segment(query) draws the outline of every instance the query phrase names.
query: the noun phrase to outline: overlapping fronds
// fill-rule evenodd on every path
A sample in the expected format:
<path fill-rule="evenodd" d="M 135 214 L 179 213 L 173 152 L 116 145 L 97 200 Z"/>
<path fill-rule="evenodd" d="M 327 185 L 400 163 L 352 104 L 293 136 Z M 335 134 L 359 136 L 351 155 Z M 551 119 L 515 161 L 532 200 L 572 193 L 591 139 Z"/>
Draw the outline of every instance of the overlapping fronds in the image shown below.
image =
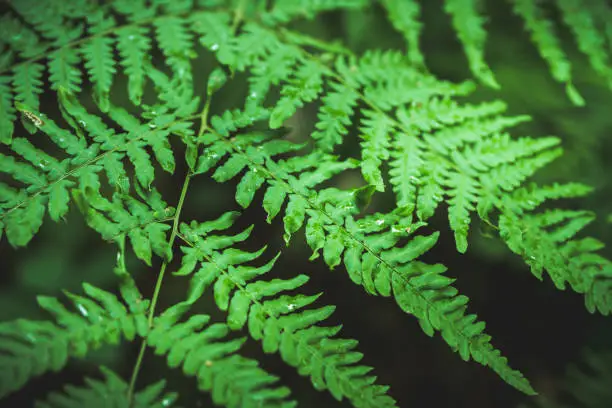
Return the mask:
<path fill-rule="evenodd" d="M 610 51 L 606 44 L 612 33 L 609 22 L 612 15 L 612 8 L 604 1 L 565 0 L 547 3 L 534 0 L 508 0 L 514 13 L 522 19 L 526 30 L 542 58 L 546 61 L 555 80 L 564 84 L 569 99 L 576 105 L 583 106 L 585 101 L 573 85 L 571 64 L 562 46 L 552 16 L 556 13 L 560 14 L 562 22 L 571 32 L 579 49 L 588 59 L 592 68 L 612 87 L 612 67 Z M 492 71 L 486 62 L 485 49 L 487 45 L 488 19 L 483 0 L 444 0 L 443 8 L 450 18 L 454 29 L 463 47 L 471 71 L 482 83 L 495 88 L 499 86 Z M 417 66 L 422 66 L 423 56 L 418 47 L 421 25 L 419 21 L 420 5 L 418 0 L 383 0 L 382 3 L 392 24 L 406 39 L 408 47 L 407 56 Z"/>
<path fill-rule="evenodd" d="M 110 128 L 97 116 L 89 113 L 79 104 L 66 95 L 65 106 L 74 122 L 71 130 L 60 127 L 50 117 L 20 105 L 21 112 L 27 120 L 31 121 L 53 146 L 37 146 L 25 137 L 15 138 L 9 146 L 14 155 L 0 154 L 1 172 L 9 176 L 12 183 L 0 183 L 0 231 L 4 230 L 10 243 L 15 246 L 25 246 L 39 229 L 47 211 L 53 220 L 58 221 L 64 217 L 69 209 L 70 195 L 81 199 L 81 209 L 85 210 L 85 206 L 99 210 L 109 211 L 112 205 L 102 194 L 102 176 L 121 195 L 127 194 L 130 189 L 127 161 L 131 162 L 139 184 L 133 187 L 138 191 L 143 187 L 149 189 L 155 177 L 154 168 L 149 149 L 165 171 L 174 172 L 174 158 L 167 139 L 171 133 L 181 134 L 180 121 L 174 122 L 171 114 L 159 115 L 147 123 L 143 123 L 122 108 L 109 106 L 109 115 L 126 131 L 118 132 Z M 132 212 L 132 217 L 139 216 L 143 224 L 163 220 L 172 215 L 173 209 L 168 207 L 154 191 L 149 194 L 141 193 L 142 197 L 150 201 L 147 209 L 136 209 L 137 201 L 131 198 L 130 204 L 138 214 Z M 105 228 L 104 237 L 109 240 L 114 237 L 111 224 L 99 224 L 97 229 Z M 86 133 L 87 137 L 80 135 L 74 132 Z"/>
<path fill-rule="evenodd" d="M 74 96 L 83 91 L 84 76 L 91 82 L 93 97 L 101 111 L 106 112 L 110 109 L 110 89 L 121 66 L 128 79 L 128 90 L 130 98 L 136 105 L 140 104 L 150 65 L 148 61 L 153 40 L 166 57 L 166 63 L 183 83 L 191 84 L 191 73 L 189 61 L 195 55 L 193 38 L 186 25 L 186 16 L 180 15 L 195 7 L 191 1 L 165 3 L 148 8 L 143 1 L 128 2 L 118 1 L 110 2 L 110 7 L 98 8 L 95 3 L 77 0 L 69 1 L 51 0 L 41 8 L 39 2 L 26 0 L 13 3 L 13 10 L 2 16 L 1 33 L 7 47 L 0 71 L 0 142 L 7 144 L 11 142 L 16 114 L 13 101 L 24 103 L 32 113 L 39 110 L 39 98 L 44 89 L 43 74 L 47 64 L 49 86 L 61 97 L 67 95 Z M 112 11 L 127 17 L 131 24 L 119 25 Z M 150 36 L 149 25 L 153 16 L 157 16 L 153 23 L 156 36 Z M 78 40 L 87 33 L 86 41 Z M 65 99 L 60 99 L 60 105 L 64 107 Z M 180 17 L 166 15 L 179 13 Z M 84 18 L 87 24 L 80 22 Z"/>
<path fill-rule="evenodd" d="M 580 184 L 526 185 L 537 171 L 562 154 L 557 137 L 512 137 L 507 130 L 529 118 L 505 115 L 504 102 L 462 103 L 475 88 L 474 82 L 446 82 L 429 74 L 419 46 L 421 5 L 415 0 L 381 0 L 381 8 L 407 41 L 406 51 L 368 51 L 359 57 L 337 42 L 326 42 L 289 29 L 290 22 L 335 9 L 365 10 L 371 3 L 363 0 L 191 1 L 144 0 L 99 2 L 90 0 L 11 1 L 0 19 L 0 229 L 14 248 L 29 244 L 47 215 L 56 222 L 65 219 L 73 201 L 89 227 L 119 246 L 117 273 L 122 277 L 121 298 L 85 283 L 85 295 L 67 294 L 76 312 L 52 297 L 39 297 L 39 304 L 55 316 L 54 322 L 20 320 L 0 323 L 0 398 L 22 387 L 30 378 L 63 368 L 70 357 L 80 357 L 103 344 L 140 339 L 143 343 L 130 384 L 103 368 L 104 381 L 86 380 L 86 388 L 72 387 L 50 396 L 40 407 L 93 406 L 104 398 L 106 406 L 168 406 L 175 399 L 158 383 L 138 393 L 134 388 L 146 345 L 165 357 L 168 365 L 196 379 L 200 390 L 210 392 L 215 404 L 233 407 L 293 407 L 289 390 L 255 361 L 237 354 L 246 339 L 233 337 L 233 332 L 245 328 L 267 353 L 277 353 L 319 390 L 327 389 L 338 400 L 348 399 L 355 407 L 394 407 L 395 401 L 364 365 L 355 340 L 336 337 L 341 327 L 325 325 L 335 307 L 313 305 L 319 296 L 303 294 L 307 275 L 268 279 L 277 257 L 262 262 L 264 250 L 249 252 L 237 248 L 252 231 L 229 232 L 237 215 L 229 212 L 214 221 L 185 223 L 180 217 L 191 180 L 209 177 L 220 183 L 237 181 L 235 200 L 243 209 L 260 204 L 269 223 L 281 217 L 286 245 L 302 228 L 314 260 L 320 258 L 330 269 L 341 268 L 369 294 L 391 298 L 431 336 L 437 333 L 465 360 L 475 360 L 524 393 L 535 394 L 525 376 L 510 367 L 475 314 L 467 312 L 469 298 L 459 293 L 442 264 L 422 260 L 448 228 L 434 232 L 432 217 L 445 206 L 458 252 L 467 252 L 470 226 L 475 216 L 497 231 L 512 251 L 520 255 L 540 280 L 545 270 L 559 290 L 569 287 L 585 296 L 589 312 L 612 313 L 612 262 L 598 254 L 604 244 L 593 238 L 576 238 L 594 216 L 588 211 L 538 208 L 547 200 L 583 196 L 591 189 Z M 583 0 L 561 0 L 555 5 L 596 71 L 612 84 L 612 69 L 602 30 L 612 39 L 611 8 L 600 0 L 585 8 Z M 499 86 L 485 60 L 486 14 L 481 0 L 445 0 L 443 6 L 464 48 L 472 72 L 483 84 Z M 523 19 L 537 47 L 576 105 L 584 102 L 573 86 L 570 66 L 547 16 L 549 10 L 532 0 L 512 0 L 513 11 Z M 155 306 L 176 238 L 184 241 L 178 274 L 191 276 L 188 296 L 156 316 Z M 150 267 L 156 254 L 162 262 L 152 301 L 143 299 L 126 269 L 125 245 L 129 241 L 137 257 Z M 242 108 L 215 111 L 210 98 L 230 81 L 247 86 Z M 178 168 L 187 172 L 174 209 L 155 187 L 160 170 L 173 175 Z M 317 107 L 314 129 L 302 144 L 290 140 L 288 128 L 309 104 Z M 228 321 L 209 325 L 210 316 L 188 314 L 190 307 L 209 290 Z M 391 188 L 395 198 L 388 212 L 365 212 L 373 195 Z M 204 90 L 200 90 L 202 67 L 193 64 L 203 51 L 215 59 Z M 57 97 L 60 118 L 51 117 L 40 99 L 49 92 Z M 115 93 L 120 82 L 127 85 L 126 97 L 135 106 L 121 106 Z M 361 187 L 340 188 L 337 179 L 356 181 L 361 172 Z M 184 150 L 185 167 L 175 157 Z"/>
<path fill-rule="evenodd" d="M 67 363 L 69 358 L 74 357 L 83 358 L 91 349 L 95 349 L 105 344 L 116 344 L 123 338 L 132 341 L 138 336 L 146 336 L 149 329 L 146 316 L 148 301 L 143 299 L 132 281 L 126 281 L 122 287 L 122 301 L 112 294 L 84 283 L 85 296 L 65 293 L 77 311 L 70 310 L 56 298 L 43 296 L 38 298 L 39 305 L 53 315 L 55 321 L 34 321 L 21 319 L 0 323 L 0 344 L 2 367 L 0 374 L 0 396 L 4 396 L 21 388 L 32 378 L 43 374 L 48 371 L 60 371 Z"/>
<path fill-rule="evenodd" d="M 27 381 L 48 371 L 58 371 L 63 368 L 71 357 L 83 357 L 91 350 L 106 344 L 117 344 L 123 337 L 130 342 L 139 337 L 159 355 L 167 355 L 168 366 L 175 367 L 181 365 L 185 374 L 197 377 L 199 388 L 211 392 L 214 402 L 231 407 L 256 407 L 263 403 L 267 406 L 290 407 L 296 405 L 288 399 L 290 391 L 285 387 L 276 386 L 278 379 L 259 368 L 256 361 L 242 357 L 236 353 L 245 339 L 226 339 L 229 329 L 226 325 L 216 324 L 205 327 L 210 317 L 205 315 L 194 315 L 184 322 L 177 322 L 187 310 L 182 304 L 167 310 L 149 322 L 146 316 L 150 302 L 142 297 L 131 278 L 126 276 L 121 287 L 122 301 L 110 293 L 84 283 L 85 296 L 65 293 L 77 311 L 72 311 L 54 297 L 39 297 L 39 304 L 53 315 L 55 321 L 33 321 L 21 319 L 0 324 L 0 349 L 3 370 L 0 374 L 0 396 L 4 396 L 22 387 Z M 80 391 L 71 387 L 67 391 L 74 401 L 83 402 L 106 393 L 112 391 L 118 405 L 102 405 L 122 407 L 127 394 L 114 394 L 125 389 L 124 382 L 107 372 L 107 388 L 99 388 L 103 383 L 89 383 L 93 390 Z M 144 404 L 155 400 L 161 391 L 160 383 L 143 391 L 133 401 Z M 45 406 L 67 406 L 68 400 L 56 393 Z M 173 397 L 169 396 L 159 403 L 172 403 Z"/>
<path fill-rule="evenodd" d="M 65 385 L 63 392 L 52 392 L 42 401 L 37 401 L 35 408 L 73 408 L 80 407 L 103 408 L 162 408 L 175 406 L 175 402 L 178 397 L 177 393 L 164 391 L 165 387 L 165 380 L 152 384 L 139 391 L 134 396 L 130 403 L 128 396 L 128 384 L 114 372 L 105 367 L 99 367 L 105 379 L 85 378 L 85 386 Z"/>
<path fill-rule="evenodd" d="M 357 222 L 354 218 L 374 190 L 368 187 L 346 192 L 333 187 L 316 192 L 313 187 L 335 173 L 319 159 L 318 167 L 314 167 L 315 153 L 274 162 L 270 154 L 251 145 L 252 151 L 244 148 L 243 135 L 237 135 L 228 140 L 220 134 L 209 134 L 216 161 L 231 152 L 228 159 L 216 169 L 212 177 L 221 182 L 248 169 L 238 185 L 237 202 L 249 204 L 253 193 L 265 183 L 269 185 L 264 196 L 264 206 L 269 220 L 278 215 L 286 201 L 283 219 L 286 241 L 305 225 L 307 241 L 313 251 L 314 259 L 322 249 L 324 261 L 331 268 L 343 264 L 354 282 L 363 286 L 369 293 L 393 297 L 403 310 L 417 317 L 425 333 L 432 336 L 437 329 L 453 349 L 458 350 L 464 359 L 472 358 L 496 371 L 504 380 L 527 393 L 533 392 L 529 384 L 520 373 L 508 367 L 506 360 L 490 343 L 490 337 L 484 333 L 484 324 L 476 321 L 476 315 L 465 315 L 468 298 L 459 294 L 450 284 L 453 280 L 441 274 L 447 269 L 439 264 L 431 265 L 415 260 L 435 244 L 438 234 L 416 236 L 402 247 L 397 245 L 402 238 L 411 236 L 424 223 L 412 221 L 411 209 L 401 208 L 390 214 L 369 216 Z M 242 200 L 243 192 L 248 192 L 248 200 Z M 200 158 L 210 164 L 209 155 Z M 299 171 L 299 177 L 292 174 Z"/>
<path fill-rule="evenodd" d="M 385 177 L 381 168 L 387 160 L 391 167 L 388 179 L 396 194 L 398 208 L 407 208 L 422 221 L 428 220 L 442 203 L 447 203 L 450 226 L 454 233 L 458 252 L 467 251 L 469 226 L 474 211 L 487 223 L 489 212 L 501 210 L 500 200 L 521 186 L 540 169 L 561 155 L 558 138 L 512 138 L 505 130 L 528 119 L 527 116 L 504 117 L 505 104 L 499 101 L 460 105 L 450 97 L 469 94 L 474 87 L 470 82 L 456 84 L 438 80 L 428 74 L 414 70 L 398 52 L 366 53 L 361 59 L 340 57 L 335 61 L 334 69 L 316 62 L 296 64 L 293 69 L 296 74 L 304 69 L 314 77 L 327 79 L 333 92 L 340 87 L 353 94 L 344 100 L 349 105 L 335 104 L 332 98 L 324 99 L 316 130 L 312 135 L 318 145 L 324 139 L 328 152 L 334 144 L 340 144 L 347 125 L 351 123 L 352 107 L 358 97 L 365 103 L 361 128 L 362 172 L 366 181 L 378 190 L 385 190 Z M 300 228 L 311 213 L 308 206 L 317 203 L 333 216 L 335 212 L 326 201 L 320 202 L 312 194 L 313 185 L 305 186 L 289 177 L 294 168 L 282 160 L 275 165 L 260 158 L 250 164 L 263 164 L 256 182 L 246 176 L 240 184 L 242 190 L 249 184 L 254 192 L 263 184 L 262 178 L 266 173 L 277 188 L 264 196 L 264 208 L 273 203 L 267 219 L 273 218 L 287 197 L 291 197 L 285 218 L 285 239 Z M 300 106 L 312 98 L 311 92 L 321 92 L 320 80 L 295 82 L 290 73 L 283 78 L 271 80 L 267 84 L 280 83 L 282 96 L 270 112 L 270 127 L 277 127 Z M 277 38 L 277 52 L 290 55 L 298 49 L 293 42 L 304 43 L 309 41 L 302 36 L 284 42 Z M 609 286 L 598 284 L 598 304 L 607 306 L 597 308 L 604 312 L 609 306 Z M 358 207 L 331 189 L 323 196 L 353 209 Z M 239 147 L 237 154 L 228 163 L 243 163 L 231 176 L 241 171 L 249 160 Z M 551 248 L 548 256 L 558 262 L 565 258 L 558 248 Z M 311 243 L 315 252 L 326 245 Z M 519 252 L 529 264 L 532 258 L 524 252 Z M 217 142 L 227 146 L 231 143 L 222 137 Z M 326 111 L 333 111 L 332 127 Z M 309 156 L 303 156 L 302 163 L 307 166 Z M 290 187 L 283 191 L 281 179 Z M 267 36 L 271 33 L 262 31 L 258 35 Z M 296 196 L 292 192 L 309 192 Z M 307 236 L 315 236 L 313 232 L 307 230 Z M 220 136 L 229 134 L 216 130 Z M 332 267 L 339 263 L 330 261 Z"/>
<path fill-rule="evenodd" d="M 259 259 L 264 251 L 248 252 L 235 248 L 235 244 L 248 238 L 251 228 L 234 235 L 212 235 L 216 231 L 222 232 L 230 227 L 239 213 L 226 213 L 217 220 L 200 223 L 183 224 L 180 229 L 181 236 L 189 246 L 182 247 L 184 254 L 178 275 L 192 275 L 186 303 L 190 304 L 199 299 L 208 287 L 213 287 L 215 301 L 219 308 L 228 312 L 227 322 L 230 328 L 237 330 L 247 326 L 251 337 L 262 342 L 265 353 L 280 352 L 284 361 L 297 368 L 300 374 L 309 376 L 315 388 L 319 390 L 328 389 L 337 400 L 347 398 L 357 407 L 395 407 L 395 401 L 386 394 L 388 388 L 375 384 L 376 377 L 368 374 L 373 368 L 357 364 L 362 358 L 362 354 L 354 350 L 358 343 L 354 340 L 334 338 L 341 326 L 328 327 L 319 325 L 333 313 L 334 306 L 307 309 L 320 295 L 286 294 L 286 292 L 299 290 L 309 279 L 305 274 L 288 279 L 263 280 L 264 275 L 272 269 L 278 256 L 260 266 L 255 266 L 250 263 Z"/>
<path fill-rule="evenodd" d="M 260 368 L 257 361 L 243 357 L 237 353 L 244 342 L 244 338 L 227 339 L 230 330 L 226 324 L 208 324 L 210 317 L 206 315 L 193 315 L 183 322 L 178 321 L 187 310 L 184 304 L 178 304 L 168 309 L 154 319 L 152 328 L 146 339 L 146 343 L 159 355 L 166 355 L 167 364 L 171 368 L 181 367 L 184 375 L 196 377 L 199 390 L 210 392 L 214 403 L 232 408 L 280 407 L 284 408 L 295 407 L 296 403 L 289 399 L 290 391 L 287 387 L 277 385 L 279 379 Z"/>

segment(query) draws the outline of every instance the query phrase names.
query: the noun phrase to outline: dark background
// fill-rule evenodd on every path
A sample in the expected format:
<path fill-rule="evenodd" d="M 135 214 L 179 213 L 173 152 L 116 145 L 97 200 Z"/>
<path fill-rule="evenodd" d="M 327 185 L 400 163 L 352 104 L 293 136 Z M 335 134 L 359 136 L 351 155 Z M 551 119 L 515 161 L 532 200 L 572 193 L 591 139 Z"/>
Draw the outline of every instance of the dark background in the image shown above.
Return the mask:
<path fill-rule="evenodd" d="M 267 261 L 278 247 L 284 249 L 274 273 L 286 277 L 301 273 L 311 276 L 306 293 L 324 292 L 317 305 L 336 304 L 338 309 L 329 322 L 343 324 L 342 336 L 359 340 L 365 364 L 375 366 L 380 383 L 391 385 L 391 394 L 401 407 L 513 407 L 532 401 L 505 383 L 490 370 L 475 363 L 462 361 L 438 335 L 431 339 L 423 334 L 415 319 L 403 313 L 390 299 L 368 296 L 363 289 L 351 283 L 342 267 L 330 272 L 321 259 L 308 263 L 309 252 L 301 231 L 295 235 L 289 248 L 284 247 L 280 217 L 271 225 L 265 224 L 260 192 L 240 220 L 238 227 L 256 223 L 253 237 L 246 246 L 256 248 L 268 243 Z M 468 254 L 457 253 L 444 210 L 433 219 L 433 226 L 441 231 L 441 241 L 425 258 L 446 264 L 460 292 L 471 298 L 471 310 L 487 323 L 487 332 L 493 336 L 493 344 L 507 356 L 512 367 L 521 370 L 540 393 L 562 400 L 570 406 L 583 406 L 566 398 L 561 391 L 567 366 L 579 362 L 584 349 L 611 350 L 612 320 L 586 312 L 582 296 L 570 291 L 557 291 L 547 277 L 540 283 L 522 262 L 499 242 L 483 233 L 480 223 L 473 221 Z M 588 103 L 583 109 L 571 105 L 561 85 L 554 82 L 521 24 L 504 1 L 487 1 L 489 36 L 486 57 L 503 89 L 497 91 L 481 88 L 473 99 L 499 98 L 509 103 L 509 114 L 531 114 L 534 120 L 514 129 L 512 134 L 538 136 L 557 135 L 563 139 L 566 155 L 537 176 L 542 181 L 582 181 L 597 187 L 594 195 L 569 203 L 572 207 L 593 209 L 603 221 L 612 213 L 611 186 L 608 181 L 612 123 L 612 93 L 579 53 L 568 31 L 558 23 L 565 48 L 573 63 L 575 84 Z M 117 287 L 113 270 L 116 248 L 103 242 L 95 232 L 88 229 L 75 207 L 62 224 L 47 220 L 28 248 L 13 250 L 4 239 L 0 243 L 2 273 L 0 277 L 0 320 L 22 317 L 38 318 L 44 316 L 36 306 L 35 297 L 41 294 L 61 296 L 61 289 L 78 292 L 83 280 L 111 291 Z M 366 12 L 328 13 L 313 21 L 298 21 L 294 27 L 322 38 L 339 38 L 353 50 L 404 48 L 401 36 L 394 32 L 380 9 L 374 8 Z M 30 382 L 27 388 L 3 402 L 7 406 L 32 406 L 33 396 L 38 398 L 68 382 L 81 384 L 83 373 L 97 377 L 96 366 L 103 363 L 128 379 L 140 345 L 123 343 L 120 347 L 109 346 L 92 353 L 87 361 L 74 361 L 60 373 L 50 373 Z M 471 77 L 462 49 L 439 0 L 423 2 L 424 33 L 421 45 L 431 72 L 444 79 L 463 80 Z M 205 175 L 195 178 L 181 219 L 209 220 L 239 206 L 233 200 L 235 184 L 218 185 Z M 313 391 L 308 379 L 299 376 L 276 355 L 264 355 L 259 344 L 249 338 L 242 353 L 260 360 L 265 369 L 280 376 L 302 406 L 334 407 L 350 405 L 336 402 L 328 393 Z M 187 379 L 177 370 L 169 371 L 162 359 L 147 353 L 138 384 L 148 384 L 166 376 L 170 389 L 181 392 L 180 404 L 187 407 L 212 406 L 207 396 L 196 391 L 194 379 Z M 170 204 L 176 205 L 184 172 L 180 147 L 176 144 L 177 170 L 173 178 L 156 169 L 156 185 Z M 132 258 L 129 267 L 144 294 L 150 296 L 159 270 L 159 263 L 150 268 Z M 290 122 L 293 139 L 305 138 L 314 125 L 316 103 L 299 112 Z M 187 280 L 167 275 L 158 310 L 181 299 Z M 239 82 L 226 87 L 215 99 L 213 113 L 240 104 L 244 89 Z M 209 55 L 201 55 L 193 64 L 200 89 L 213 66 Z M 610 243 L 610 224 L 602 221 L 589 227 L 589 233 Z M 197 308 L 222 322 L 223 316 L 211 303 L 203 300 Z M 384 194 L 375 199 L 369 211 L 387 209 L 393 196 Z M 347 155 L 358 155 L 357 134 L 354 128 L 348 137 Z M 42 109 L 51 115 L 58 110 L 54 95 L 45 95 Z M 338 179 L 339 184 L 353 185 L 355 174 Z M 115 103 L 126 101 L 124 91 L 111 95 Z M 168 270 L 177 270 L 176 261 Z"/>

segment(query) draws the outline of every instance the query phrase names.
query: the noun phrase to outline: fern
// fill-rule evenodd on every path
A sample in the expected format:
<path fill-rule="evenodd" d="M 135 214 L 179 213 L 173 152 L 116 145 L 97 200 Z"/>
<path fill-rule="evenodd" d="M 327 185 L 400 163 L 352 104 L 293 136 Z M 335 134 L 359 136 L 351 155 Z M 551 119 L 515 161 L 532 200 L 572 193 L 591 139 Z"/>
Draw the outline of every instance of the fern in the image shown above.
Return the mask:
<path fill-rule="evenodd" d="M 603 254 L 604 243 L 581 233 L 596 217 L 589 210 L 549 206 L 549 200 L 576 199 L 591 193 L 592 187 L 577 183 L 535 184 L 536 173 L 563 154 L 559 137 L 516 137 L 512 128 L 531 119 L 525 115 L 509 116 L 503 100 L 476 101 L 474 81 L 452 82 L 430 74 L 421 47 L 423 6 L 416 1 L 381 0 L 378 5 L 361 0 L 191 1 L 12 1 L 3 8 L 0 26 L 0 230 L 12 247 L 25 247 L 35 239 L 47 216 L 56 223 L 73 222 L 71 208 L 77 208 L 87 227 L 116 249 L 120 296 L 85 283 L 83 295 L 65 292 L 72 307 L 52 296 L 38 296 L 39 305 L 54 316 L 50 321 L 19 319 L 0 323 L 0 398 L 20 390 L 33 378 L 66 368 L 72 358 L 84 359 L 91 349 L 137 341 L 140 348 L 128 380 L 101 365 L 102 380 L 85 379 L 85 386 L 66 386 L 63 392 L 52 392 L 39 407 L 98 406 L 170 406 L 180 399 L 178 393 L 164 393 L 164 380 L 142 388 L 137 384 L 147 349 L 164 358 L 165 365 L 195 379 L 199 390 L 210 394 L 214 404 L 232 407 L 295 407 L 290 390 L 256 360 L 240 354 L 248 336 L 310 381 L 313 387 L 358 407 L 397 407 L 389 387 L 380 385 L 355 340 L 338 337 L 340 325 L 329 323 L 336 307 L 316 304 L 321 294 L 306 295 L 308 275 L 279 269 L 277 259 L 292 249 L 275 247 L 276 255 L 244 249 L 254 225 L 235 233 L 240 213 L 254 214 L 261 206 L 266 222 L 280 227 L 285 246 L 293 245 L 302 231 L 313 261 L 342 271 L 369 295 L 390 298 L 430 336 L 437 334 L 464 360 L 475 360 L 525 395 L 537 393 L 522 372 L 511 367 L 457 288 L 438 256 L 433 247 L 450 235 L 459 253 L 471 252 L 475 225 L 490 230 L 542 280 L 545 271 L 556 288 L 583 293 L 589 313 L 612 314 L 612 263 Z M 370 50 L 357 54 L 339 42 L 310 36 L 298 21 L 319 21 L 319 14 L 334 11 L 382 12 L 405 40 L 405 50 Z M 566 0 L 554 4 L 595 71 L 610 84 L 608 5 Z M 512 0 L 512 10 L 522 21 L 556 81 L 563 83 L 573 104 L 586 104 L 574 86 L 571 68 L 546 7 L 532 0 Z M 445 0 L 442 8 L 461 42 L 472 74 L 488 87 L 500 88 L 485 56 L 487 12 L 480 0 Z M 207 179 L 235 185 L 234 199 L 241 211 L 186 210 L 188 201 Z M 158 310 L 163 282 L 189 280 L 187 293 Z M 152 297 L 143 298 L 134 281 L 138 271 L 159 268 Z M 312 115 L 311 132 L 292 131 L 293 123 Z M 220 312 L 196 313 L 211 298 Z M 176 198 L 169 193 L 174 185 L 182 186 Z M 445 212 L 449 226 L 437 218 Z M 225 323 L 211 322 L 220 313 Z M 217 198 L 205 195 L 207 206 Z M 230 91 L 241 92 L 238 102 Z"/>
<path fill-rule="evenodd" d="M 102 374 L 105 376 L 104 381 L 85 378 L 86 387 L 78 387 L 69 385 L 64 388 L 64 392 L 53 392 L 43 401 L 37 402 L 36 408 L 56 408 L 81 406 L 100 407 L 122 407 L 131 406 L 126 397 L 129 388 L 128 384 L 115 373 L 105 367 L 101 367 Z M 150 385 L 138 392 L 134 397 L 133 407 L 154 407 L 158 408 L 172 406 L 177 397 L 177 393 L 167 393 L 163 394 L 166 382 L 162 380 L 158 382 Z"/>

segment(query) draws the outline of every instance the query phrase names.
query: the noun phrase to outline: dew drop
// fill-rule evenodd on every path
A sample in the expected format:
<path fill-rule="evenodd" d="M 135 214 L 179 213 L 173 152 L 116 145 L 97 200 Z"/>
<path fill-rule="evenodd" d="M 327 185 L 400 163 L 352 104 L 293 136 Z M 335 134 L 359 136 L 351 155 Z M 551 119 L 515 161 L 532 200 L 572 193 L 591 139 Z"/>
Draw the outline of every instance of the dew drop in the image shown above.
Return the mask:
<path fill-rule="evenodd" d="M 87 125 L 87 123 L 83 120 L 79 120 L 78 122 L 81 126 L 85 128 Z"/>
<path fill-rule="evenodd" d="M 213 44 L 210 48 L 211 51 L 217 51 L 219 49 L 219 45 L 217 44 Z"/>
<path fill-rule="evenodd" d="M 289 311 L 293 311 L 296 307 L 296 305 L 294 304 L 289 304 L 287 307 Z"/>
<path fill-rule="evenodd" d="M 82 315 L 86 317 L 89 315 L 88 311 L 82 304 L 78 304 L 77 307 L 77 308 Z"/>
<path fill-rule="evenodd" d="M 150 123 L 148 124 L 149 128 L 153 129 L 157 128 L 157 125 L 153 124 L 154 123 Z"/>
<path fill-rule="evenodd" d="M 384 222 L 384 219 L 377 219 L 375 223 L 380 226 L 380 225 L 384 224 L 385 220 Z"/>

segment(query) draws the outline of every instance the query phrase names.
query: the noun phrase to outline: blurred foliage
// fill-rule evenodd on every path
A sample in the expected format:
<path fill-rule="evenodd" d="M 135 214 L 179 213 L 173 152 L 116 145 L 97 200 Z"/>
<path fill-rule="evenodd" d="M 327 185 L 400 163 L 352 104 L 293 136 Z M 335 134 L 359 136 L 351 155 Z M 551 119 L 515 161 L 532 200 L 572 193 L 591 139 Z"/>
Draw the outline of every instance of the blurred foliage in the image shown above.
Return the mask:
<path fill-rule="evenodd" d="M 534 120 L 520 126 L 520 133 L 537 136 L 553 134 L 563 139 L 566 156 L 538 174 L 539 180 L 554 181 L 571 179 L 586 182 L 597 188 L 594 195 L 572 201 L 574 208 L 591 208 L 608 221 L 589 226 L 590 232 L 612 246 L 612 182 L 612 161 L 607 157 L 612 151 L 612 93 L 582 58 L 567 31 L 561 37 L 574 65 L 574 82 L 587 102 L 585 107 L 574 107 L 554 80 L 505 2 L 489 0 L 486 9 L 489 14 L 486 57 L 502 89 L 480 89 L 473 100 L 497 97 L 508 102 L 510 114 L 530 114 Z M 429 256 L 453 266 L 451 276 L 471 275 L 457 281 L 458 289 L 472 298 L 472 306 L 488 324 L 499 345 L 517 366 L 525 367 L 536 388 L 551 396 L 559 396 L 567 385 L 562 376 L 566 366 L 580 359 L 581 351 L 593 345 L 612 345 L 611 321 L 585 312 L 578 294 L 557 292 L 551 285 L 537 285 L 522 263 L 497 240 L 490 239 L 487 230 L 480 230 L 469 242 L 475 250 L 467 255 L 457 255 L 452 240 L 446 239 Z M 323 261 L 315 261 L 303 272 L 313 276 L 307 287 L 316 291 L 325 288 L 324 300 L 339 305 L 336 320 L 342 322 L 347 336 L 359 339 L 368 363 L 376 367 L 382 383 L 389 384 L 401 406 L 462 407 L 514 407 L 527 400 L 475 364 L 464 364 L 439 340 L 422 337 L 420 330 L 389 302 L 355 291 L 345 294 L 345 277 L 329 272 Z M 2 272 L 0 294 L 0 320 L 42 316 L 33 299 L 40 294 L 56 295 L 62 290 L 75 291 L 84 280 L 102 288 L 115 287 L 116 277 L 111 273 L 114 263 L 114 247 L 100 242 L 99 237 L 71 212 L 60 229 L 47 222 L 27 250 L 11 251 L 5 241 L 0 243 Z M 295 23 L 297 29 L 321 38 L 338 39 L 354 50 L 403 48 L 402 38 L 389 24 L 379 6 L 372 12 L 331 12 L 315 20 L 302 20 Z M 423 2 L 424 33 L 421 46 L 431 72 L 444 79 L 461 80 L 470 76 L 465 56 L 450 26 L 450 19 L 441 13 L 441 0 Z M 342 407 L 327 394 L 313 394 L 307 381 L 288 369 L 277 356 L 264 355 L 252 341 L 245 348 L 269 369 L 284 376 L 303 406 Z M 230 206 L 235 185 L 206 183 L 192 193 L 184 209 L 185 215 L 218 214 Z M 102 349 L 94 361 L 128 374 L 137 350 L 126 344 L 121 347 Z M 177 373 L 167 388 L 180 393 L 187 406 L 200 407 L 212 404 Z M 298 237 L 280 261 L 279 270 L 297 270 L 310 253 L 302 237 Z M 574 405 L 549 405 L 553 407 L 612 407 L 609 382 L 601 384 L 595 371 L 588 379 L 566 380 L 585 382 L 585 393 L 596 393 L 588 385 L 602 390 L 603 402 Z M 304 140 L 313 127 L 316 110 L 307 107 L 291 123 L 294 141 Z M 280 243 L 282 224 L 278 222 L 256 232 L 254 246 L 276 240 Z M 216 114 L 243 96 L 244 88 L 225 88 L 214 109 Z M 146 286 L 141 289 L 151 291 L 155 278 L 132 258 L 129 268 Z M 169 280 L 164 287 L 165 303 L 180 299 L 186 288 Z M 160 359 L 146 360 L 142 376 L 149 381 L 166 363 Z M 55 384 L 81 378 L 75 370 L 56 382 L 37 381 L 30 390 L 49 389 Z M 199 58 L 193 70 L 205 78 L 210 70 L 209 60 Z M 177 194 L 181 187 L 161 178 L 157 188 Z M 220 316 L 212 302 L 200 304 L 197 311 Z M 377 197 L 369 211 L 384 210 L 390 203 Z M 250 208 L 245 218 L 262 218 L 263 210 Z M 4 402 L 8 406 L 28 406 L 16 396 Z M 353 185 L 349 176 L 338 184 Z M 378 346 L 381 338 L 386 339 L 385 347 Z M 436 225 L 446 225 L 441 216 Z M 49 101 L 49 109 L 54 109 L 55 101 Z M 358 307 L 362 314 L 351 313 Z M 598 364 L 597 354 L 590 357 Z M 129 96 L 120 95 L 126 103 Z"/>

